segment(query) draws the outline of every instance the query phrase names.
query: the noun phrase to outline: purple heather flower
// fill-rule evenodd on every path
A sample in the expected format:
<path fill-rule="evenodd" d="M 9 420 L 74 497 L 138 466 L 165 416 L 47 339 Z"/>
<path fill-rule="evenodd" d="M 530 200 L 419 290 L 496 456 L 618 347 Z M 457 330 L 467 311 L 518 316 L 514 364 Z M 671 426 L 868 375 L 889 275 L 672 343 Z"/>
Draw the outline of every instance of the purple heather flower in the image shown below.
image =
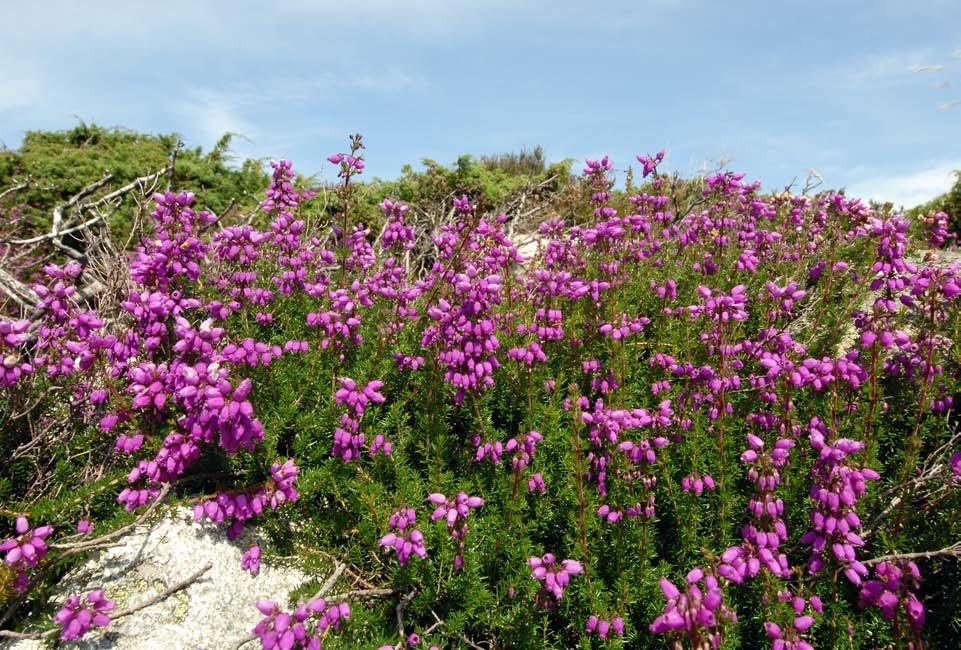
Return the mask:
<path fill-rule="evenodd" d="M 250 572 L 251 576 L 257 576 L 259 572 L 261 563 L 261 548 L 257 545 L 252 545 L 243 555 L 241 562 L 241 568 Z"/>
<path fill-rule="evenodd" d="M 6 539 L 0 545 L 0 552 L 6 552 L 5 563 L 19 570 L 34 567 L 46 554 L 48 549 L 45 540 L 53 531 L 53 527 L 49 525 L 31 529 L 26 516 L 20 516 L 16 518 L 15 529 L 18 537 Z"/>
<path fill-rule="evenodd" d="M 460 569 L 462 565 L 466 534 L 468 530 L 467 519 L 471 509 L 480 508 L 484 503 L 484 498 L 473 496 L 468 496 L 465 492 L 460 492 L 452 499 L 448 499 L 445 495 L 438 493 L 433 493 L 428 496 L 428 500 L 436 506 L 431 516 L 431 521 L 442 519 L 446 521 L 450 536 L 458 542 L 458 551 L 455 557 L 455 568 Z"/>
<path fill-rule="evenodd" d="M 683 593 L 665 577 L 660 580 L 661 589 L 667 601 L 666 609 L 650 626 L 651 631 L 657 634 L 668 633 L 676 633 L 693 641 L 706 636 L 711 642 L 713 647 L 717 647 L 721 638 L 721 626 L 726 622 L 736 622 L 736 614 L 723 605 L 723 595 L 719 582 L 715 576 L 706 573 L 698 567 L 687 574 Z"/>
<path fill-rule="evenodd" d="M 606 639 L 611 632 L 617 636 L 624 636 L 624 621 L 619 615 L 610 619 L 603 619 L 593 614 L 589 618 L 586 625 L 586 631 L 590 634 L 595 634 L 602 639 Z"/>
<path fill-rule="evenodd" d="M 528 484 L 529 492 L 533 493 L 537 492 L 542 494 L 546 492 L 546 485 L 542 475 L 540 472 L 532 474 L 528 480 Z"/>
<path fill-rule="evenodd" d="M 329 629 L 338 629 L 342 623 L 350 618 L 350 609 L 347 603 L 328 605 L 323 598 L 318 598 L 296 608 L 293 614 L 281 611 L 276 602 L 268 600 L 258 600 L 255 605 L 264 617 L 251 632 L 260 638 L 263 650 L 290 650 L 295 647 L 311 650 L 320 650 L 322 640 Z"/>
<path fill-rule="evenodd" d="M 564 590 L 570 582 L 570 577 L 583 572 L 583 567 L 578 561 L 571 559 L 565 559 L 560 564 L 555 564 L 555 555 L 548 553 L 541 557 L 530 557 L 527 563 L 532 568 L 531 577 L 543 584 L 536 597 L 537 603 L 549 609 L 553 607 L 556 602 L 562 599 Z"/>
<path fill-rule="evenodd" d="M 86 603 L 81 602 L 81 596 L 69 595 L 63 607 L 54 617 L 54 622 L 62 626 L 61 640 L 68 641 L 77 639 L 85 635 L 92 625 L 105 628 L 111 624 L 111 620 L 107 613 L 115 607 L 114 603 L 106 599 L 104 590 L 90 591 L 86 596 Z"/>
<path fill-rule="evenodd" d="M 380 546 L 384 547 L 393 548 L 397 556 L 400 566 L 404 567 L 412 554 L 424 559 L 427 555 L 424 543 L 424 536 L 420 530 L 412 528 L 417 516 L 413 508 L 407 507 L 396 511 L 390 516 L 389 525 L 393 530 L 380 539 Z"/>
<path fill-rule="evenodd" d="M 911 628 L 922 629 L 925 619 L 925 610 L 916 593 L 920 587 L 921 574 L 917 566 L 912 560 L 892 562 L 881 562 L 874 568 L 877 579 L 864 581 L 861 587 L 860 597 L 861 607 L 878 606 L 886 620 L 894 620 L 899 607 L 903 607 Z"/>

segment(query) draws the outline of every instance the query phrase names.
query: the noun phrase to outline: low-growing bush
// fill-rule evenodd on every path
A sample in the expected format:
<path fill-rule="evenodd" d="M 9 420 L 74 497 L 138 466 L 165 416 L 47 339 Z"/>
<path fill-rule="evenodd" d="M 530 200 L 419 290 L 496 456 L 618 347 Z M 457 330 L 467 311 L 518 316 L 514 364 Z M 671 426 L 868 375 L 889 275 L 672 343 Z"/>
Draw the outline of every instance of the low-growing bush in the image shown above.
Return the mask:
<path fill-rule="evenodd" d="M 192 504 L 197 519 L 223 523 L 231 537 L 253 524 L 271 533 L 263 556 L 295 554 L 318 566 L 333 557 L 352 579 L 338 598 L 312 598 L 316 584 L 294 593 L 289 603 L 257 602 L 262 619 L 250 641 L 271 647 L 763 647 L 948 647 L 959 630 L 961 449 L 952 405 L 958 390 L 958 267 L 930 258 L 908 236 L 909 220 L 836 193 L 768 195 L 730 171 L 687 182 L 658 172 L 664 154 L 637 157 L 646 183 L 614 208 L 612 166 L 608 159 L 586 161 L 581 205 L 550 217 L 532 234 L 537 252 L 524 257 L 507 235 L 513 215 L 484 212 L 466 196 L 455 197 L 422 265 L 410 264 L 416 235 L 405 202 L 384 200 L 377 215 L 357 208 L 353 193 L 365 149 L 356 135 L 349 151 L 328 158 L 339 172 L 333 221 L 312 192 L 295 189 L 290 162 L 276 162 L 261 210 L 272 220 L 266 230 L 199 210 L 190 192 L 159 193 L 137 250 L 125 261 L 129 281 L 104 287 L 121 294 L 94 312 L 77 291 L 88 271 L 80 262 L 48 266 L 30 317 L 0 320 L 2 458 L 0 470 L 8 577 L 2 577 L 3 623 L 69 640 L 110 621 L 113 605 L 102 592 L 74 596 L 52 621 L 45 598 L 72 560 L 109 542 L 86 531 L 66 540 L 78 519 L 95 518 L 98 536 L 130 522 L 134 515 L 164 499 Z M 260 548 L 245 554 L 244 568 L 258 572 Z"/>

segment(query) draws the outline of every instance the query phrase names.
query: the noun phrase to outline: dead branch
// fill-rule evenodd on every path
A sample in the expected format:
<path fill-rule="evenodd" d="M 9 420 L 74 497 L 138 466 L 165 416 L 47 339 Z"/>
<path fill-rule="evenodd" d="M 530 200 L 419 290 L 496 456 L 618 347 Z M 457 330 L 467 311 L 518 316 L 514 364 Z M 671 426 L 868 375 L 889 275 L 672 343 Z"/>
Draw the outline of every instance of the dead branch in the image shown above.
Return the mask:
<path fill-rule="evenodd" d="M 881 498 L 894 495 L 881 512 L 874 517 L 861 533 L 861 538 L 866 539 L 876 531 L 879 525 L 897 508 L 902 504 L 905 498 L 914 503 L 920 501 L 922 507 L 954 488 L 951 478 L 952 470 L 949 459 L 957 445 L 961 440 L 961 430 L 955 430 L 947 441 L 925 458 L 917 476 L 905 482 L 891 487 L 880 494 Z M 907 497 L 901 497 L 906 493 Z"/>
<path fill-rule="evenodd" d="M 883 562 L 903 560 L 926 559 L 942 557 L 961 557 L 961 540 L 947 547 L 934 551 L 893 554 L 886 555 L 863 561 L 862 564 L 867 565 L 871 565 Z"/>
<path fill-rule="evenodd" d="M 62 229 L 65 210 L 75 207 L 81 199 L 95 191 L 110 181 L 113 175 L 107 174 L 104 178 L 88 186 L 72 197 L 65 203 L 58 206 L 54 209 L 53 220 L 50 232 L 32 238 L 15 240 L 8 240 L 4 243 L 16 245 L 25 245 L 37 243 L 47 240 L 54 240 L 65 235 L 88 228 L 104 219 L 107 215 L 100 213 L 83 223 L 66 229 Z M 89 211 L 94 211 L 119 199 L 138 187 L 143 188 L 169 172 L 169 166 L 149 175 L 140 177 L 92 202 L 80 204 L 77 210 L 78 214 Z"/>
<path fill-rule="evenodd" d="M 346 569 L 346 563 L 336 562 L 335 567 L 332 573 L 322 585 L 318 591 L 314 596 L 314 599 L 324 596 L 330 591 L 342 575 Z"/>
<path fill-rule="evenodd" d="M 36 310 L 37 306 L 40 302 L 39 296 L 30 288 L 4 269 L 0 267 L 0 292 L 8 296 L 24 310 L 27 312 L 32 312 Z"/>
<path fill-rule="evenodd" d="M 166 589 L 162 592 L 144 602 L 137 605 L 120 611 L 111 616 L 111 620 L 115 620 L 130 615 L 165 599 L 175 593 L 188 587 L 196 581 L 212 568 L 212 563 L 208 563 L 202 567 L 187 578 Z"/>
<path fill-rule="evenodd" d="M 324 598 L 329 601 L 341 601 L 354 598 L 379 597 L 385 597 L 394 594 L 394 590 L 383 588 L 376 588 L 372 589 L 366 589 L 352 590 L 335 594 L 328 596 Z"/>
<path fill-rule="evenodd" d="M 412 599 L 417 591 L 412 590 L 401 599 L 400 599 L 395 607 L 396 620 L 398 633 L 401 639 L 406 639 L 407 637 L 405 630 L 403 619 L 403 612 L 405 607 Z"/>
<path fill-rule="evenodd" d="M 21 183 L 8 188 L 0 193 L 0 200 L 2 200 L 8 196 L 14 193 L 27 188 L 30 184 L 30 180 L 28 180 Z"/>
<path fill-rule="evenodd" d="M 167 496 L 171 488 L 171 484 L 164 485 L 157 497 L 135 521 L 112 532 L 96 538 L 79 542 L 63 544 L 50 544 L 49 549 L 65 551 L 64 556 L 97 549 L 106 543 L 111 542 L 142 524 Z"/>
<path fill-rule="evenodd" d="M 111 173 L 107 172 L 103 178 L 90 184 L 71 197 L 64 203 L 54 208 L 51 231 L 55 238 L 61 227 L 65 211 L 72 208 L 80 201 L 84 198 L 90 195 L 108 183 L 113 177 Z"/>

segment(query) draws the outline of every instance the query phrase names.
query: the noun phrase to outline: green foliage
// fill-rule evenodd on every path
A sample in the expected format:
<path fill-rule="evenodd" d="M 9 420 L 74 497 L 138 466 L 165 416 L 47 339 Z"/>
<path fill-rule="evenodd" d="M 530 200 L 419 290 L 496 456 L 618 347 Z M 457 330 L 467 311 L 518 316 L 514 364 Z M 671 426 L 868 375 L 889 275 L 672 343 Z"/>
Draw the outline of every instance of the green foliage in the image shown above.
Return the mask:
<path fill-rule="evenodd" d="M 477 158 L 466 153 L 448 166 L 426 158 L 421 161 L 423 169 L 417 170 L 411 165 L 403 165 L 400 178 L 393 180 L 375 179 L 358 184 L 356 191 L 358 197 L 355 218 L 378 226 L 382 217 L 376 207 L 385 197 L 401 201 L 427 211 L 448 212 L 452 197 L 468 195 L 481 212 L 495 212 L 505 208 L 508 201 L 526 186 L 541 185 L 536 200 L 558 201 L 576 182 L 570 172 L 571 160 L 547 164 L 541 146 L 532 150 Z M 340 207 L 332 204 L 330 210 L 334 214 Z"/>
<path fill-rule="evenodd" d="M 806 347 L 794 361 L 839 357 L 853 311 L 872 305 L 869 284 L 878 243 L 868 235 L 847 236 L 864 224 L 829 208 L 817 241 L 791 223 L 796 208 L 788 197 L 763 197 L 773 212 L 762 224 L 780 232 L 783 255 L 770 256 L 756 273 L 740 262 L 743 248 L 729 241 L 750 201 L 705 205 L 703 180 L 672 179 L 657 228 L 667 229 L 699 209 L 718 219 L 686 245 L 670 239 L 657 249 L 639 232 L 626 233 L 634 255 L 620 260 L 606 245 L 586 246 L 577 272 L 587 283 L 617 279 L 617 289 L 597 298 L 563 302 L 565 339 L 543 343 L 549 361 L 529 367 L 505 359 L 492 389 L 459 402 L 437 358 L 438 345 L 423 340 L 426 300 L 419 300 L 417 317 L 399 328 L 394 303 L 373 293 L 358 330 L 362 345 L 325 345 L 306 319 L 326 298 L 299 291 L 271 302 L 272 321 L 257 320 L 262 307 L 246 304 L 223 321 L 232 342 L 248 338 L 276 345 L 309 340 L 311 352 L 285 355 L 252 368 L 237 364 L 232 380 L 252 379 L 254 409 L 266 432 L 261 450 L 228 456 L 209 449 L 177 496 L 186 502 L 218 491 L 227 476 L 234 487 L 263 484 L 272 460 L 293 457 L 300 467 L 298 502 L 258 520 L 271 535 L 270 554 L 299 556 L 307 567 L 323 566 L 333 554 L 370 582 L 394 590 L 390 599 L 358 607 L 344 635 L 331 635 L 330 648 L 397 643 L 395 606 L 403 599 L 406 630 L 424 630 L 443 622 L 426 641 L 457 648 L 466 639 L 513 648 L 664 647 L 670 642 L 647 629 L 664 607 L 658 579 L 680 580 L 694 566 L 711 566 L 725 549 L 740 542 L 753 486 L 741 457 L 748 432 L 775 438 L 750 420 L 749 414 L 770 410 L 798 442 L 777 493 L 784 501 L 789 538 L 783 547 L 796 571 L 792 586 L 806 595 L 819 594 L 827 606 L 813 633 L 817 647 L 885 647 L 901 640 L 886 620 L 859 607 L 857 593 L 832 566 L 814 578 L 804 572 L 809 546 L 800 542 L 811 518 L 810 472 L 816 458 L 802 429 L 814 416 L 829 419 L 838 435 L 869 441 L 865 462 L 883 476 L 858 506 L 865 522 L 881 515 L 901 486 L 912 429 L 918 431 L 923 459 L 950 439 L 948 418 L 919 408 L 919 381 L 903 376 L 880 377 L 884 357 L 860 358 L 873 380 L 855 389 L 798 390 L 780 401 L 765 401 L 748 379 L 768 374 L 754 356 L 742 354 L 744 383 L 725 395 L 731 415 L 684 403 L 700 387 L 657 366 L 655 354 L 669 354 L 697 369 L 724 363 L 706 340 L 704 320 L 688 317 L 703 284 L 722 292 L 743 284 L 750 299 L 749 316 L 724 328 L 725 342 L 769 342 L 771 328 L 783 328 Z M 29 444 L 38 420 L 13 417 L 36 398 L 35 410 L 61 427 L 35 462 L 0 463 L 0 499 L 41 519 L 63 525 L 86 513 L 104 518 L 106 528 L 125 520 L 109 502 L 124 463 L 108 454 L 116 433 L 138 430 L 135 418 L 106 433 L 97 428 L 98 412 L 40 378 L 30 396 L 13 391 L 0 416 L 0 448 L 14 452 Z M 586 222 L 592 213 L 585 184 L 570 177 L 567 163 L 547 167 L 540 150 L 491 158 L 460 157 L 450 168 L 428 160 L 422 172 L 407 166 L 398 181 L 372 181 L 356 188 L 355 220 L 367 220 L 384 195 L 422 206 L 448 206 L 451 197 L 466 193 L 484 209 L 494 210 L 527 183 L 553 179 L 544 190 L 573 222 Z M 619 408 L 655 409 L 666 398 L 688 418 L 663 435 L 670 438 L 643 480 L 614 481 L 604 496 L 586 478 L 591 449 L 579 396 Z M 895 511 L 897 524 L 877 530 L 862 553 L 876 555 L 909 549 L 938 549 L 961 537 L 961 492 L 946 490 L 942 501 Z M 369 406 L 361 426 L 368 440 L 379 433 L 394 442 L 393 453 L 344 462 L 331 456 L 332 436 L 343 410 L 333 399 L 339 377 L 383 381 L 387 403 Z M 786 584 L 765 573 L 755 580 L 725 586 L 725 600 L 737 608 L 741 620 L 725 629 L 724 648 L 754 648 L 769 644 L 762 623 L 777 616 L 776 592 Z M 229 137 L 208 153 L 180 151 L 177 169 L 209 187 L 200 205 L 228 201 L 261 173 L 255 165 L 220 172 Z M 930 638 L 950 638 L 961 620 L 958 567 L 939 560 L 924 571 Z M 525 562 L 548 551 L 586 566 L 553 611 L 534 606 L 538 586 Z M 429 493 L 482 495 L 486 503 L 470 514 L 463 570 L 455 570 L 457 547 L 442 521 L 430 522 Z M 402 567 L 379 546 L 392 510 L 414 506 L 429 554 Z M 512 276 L 510 302 L 500 308 L 500 352 L 528 342 L 516 326 L 536 320 L 532 288 Z M 507 452 L 499 464 L 476 460 L 476 443 L 508 440 L 536 429 L 545 436 L 527 473 L 514 472 Z M 82 150 L 103 138 L 152 151 L 161 165 L 175 143 L 117 132 L 83 133 L 49 139 L 96 171 Z M 961 317 L 954 306 L 943 333 L 944 393 L 958 394 Z M 793 282 L 808 290 L 789 325 L 773 316 L 766 285 Z M 604 643 L 583 632 L 589 614 L 625 617 L 627 636 Z M 629 507 L 655 496 L 655 513 L 609 524 L 596 515 L 601 504 Z M 652 319 L 644 331 L 622 341 L 601 335 L 600 325 L 642 315 Z M 53 463 L 58 491 L 30 490 L 32 473 L 39 462 Z M 617 380 L 618 388 L 598 389 L 581 363 L 593 358 Z M 696 496 L 681 487 L 689 474 L 716 476 L 719 489 Z M 215 281 L 182 285 L 205 303 L 224 298 Z M 399 370 L 392 353 L 422 354 L 427 362 L 416 373 Z M 244 270 L 270 279 L 278 273 L 277 260 L 266 255 Z M 914 313 L 900 312 L 898 328 L 916 333 L 930 326 Z M 116 408 L 128 403 L 120 378 L 104 376 Z M 326 226 L 336 207 L 317 217 L 316 202 L 301 206 L 299 215 Z M 108 459 L 96 475 L 85 474 L 89 461 L 75 462 L 77 452 Z M 486 251 L 469 247 L 452 265 L 480 264 Z M 540 472 L 549 489 L 542 495 L 527 491 L 529 473 Z M 155 454 L 166 431 L 152 430 L 140 458 Z M 678 299 L 664 299 L 651 288 L 676 280 Z M 451 282 L 437 282 L 434 298 L 456 300 Z M 635 204 L 616 192 L 611 202 L 626 215 Z M 292 603 L 314 592 L 314 581 L 289 595 Z M 43 149 L 40 134 L 18 154 Z M 195 326 L 208 317 L 201 309 L 187 313 Z M 58 179 L 67 168 L 52 166 L 45 174 Z M 667 379 L 672 387 L 656 394 L 652 386 Z M 44 610 L 39 595 L 31 612 Z"/>
<path fill-rule="evenodd" d="M 229 151 L 232 134 L 225 134 L 210 152 L 204 153 L 200 147 L 184 148 L 177 134 L 148 135 L 121 128 L 109 128 L 82 123 L 72 129 L 61 131 L 27 131 L 20 149 L 0 151 L 0 191 L 25 180 L 31 181 L 29 187 L 6 200 L 8 206 L 19 206 L 21 218 L 32 230 L 21 233 L 24 237 L 48 230 L 53 208 L 62 203 L 109 172 L 113 177 L 111 183 L 93 198 L 166 167 L 176 152 L 175 174 L 160 181 L 159 189 L 189 187 L 197 194 L 199 206 L 219 214 L 235 202 L 242 209 L 256 206 L 256 194 L 262 190 L 268 179 L 259 161 L 245 160 L 239 167 L 233 166 Z M 125 241 L 136 212 L 135 206 L 129 204 L 111 219 L 111 231 L 119 241 Z"/>
<path fill-rule="evenodd" d="M 908 212 L 913 218 L 927 215 L 940 211 L 946 212 L 949 217 L 949 231 L 956 233 L 961 233 L 961 170 L 954 171 L 955 183 L 947 192 L 924 204 L 913 208 Z"/>

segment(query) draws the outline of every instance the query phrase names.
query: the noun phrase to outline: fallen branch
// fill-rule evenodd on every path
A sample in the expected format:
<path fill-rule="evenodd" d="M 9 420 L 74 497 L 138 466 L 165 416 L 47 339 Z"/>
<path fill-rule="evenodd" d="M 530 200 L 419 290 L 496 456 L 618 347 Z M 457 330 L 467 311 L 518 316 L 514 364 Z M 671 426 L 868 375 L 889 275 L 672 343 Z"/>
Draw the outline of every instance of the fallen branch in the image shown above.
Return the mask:
<path fill-rule="evenodd" d="M 30 312 L 35 311 L 40 299 L 38 295 L 28 286 L 20 281 L 11 274 L 2 268 L 0 268 L 0 291 L 12 299 L 24 310 Z"/>
<path fill-rule="evenodd" d="M 27 239 L 13 240 L 7 240 L 6 243 L 17 245 L 27 245 L 58 238 L 89 227 L 104 219 L 106 215 L 100 214 L 78 225 L 61 230 L 63 219 L 63 212 L 67 209 L 75 206 L 81 198 L 88 195 L 108 182 L 113 177 L 109 175 L 89 186 L 63 204 L 54 209 L 54 216 L 51 231 L 45 234 Z M 78 213 L 94 210 L 117 199 L 122 197 L 138 187 L 143 187 L 171 171 L 169 166 L 149 175 L 140 177 L 92 202 L 81 204 L 78 209 Z"/>
<path fill-rule="evenodd" d="M 75 206 L 79 201 L 93 193 L 108 183 L 113 177 L 112 173 L 107 172 L 102 179 L 90 184 L 68 199 L 65 203 L 61 204 L 54 208 L 51 230 L 52 236 L 56 237 L 60 230 L 62 223 L 65 211 Z"/>
<path fill-rule="evenodd" d="M 375 588 L 373 589 L 363 589 L 347 591 L 325 596 L 325 599 L 329 601 L 340 601 L 368 597 L 386 597 L 396 593 L 393 589 Z"/>
<path fill-rule="evenodd" d="M 173 585 L 162 592 L 142 603 L 132 607 L 122 610 L 111 616 L 112 621 L 124 617 L 130 615 L 165 599 L 177 592 L 189 587 L 213 567 L 212 563 L 208 563 L 202 567 L 187 578 Z"/>
<path fill-rule="evenodd" d="M 0 192 L 0 201 L 9 195 L 21 190 L 25 189 L 29 186 L 30 182 L 28 180 Z"/>

